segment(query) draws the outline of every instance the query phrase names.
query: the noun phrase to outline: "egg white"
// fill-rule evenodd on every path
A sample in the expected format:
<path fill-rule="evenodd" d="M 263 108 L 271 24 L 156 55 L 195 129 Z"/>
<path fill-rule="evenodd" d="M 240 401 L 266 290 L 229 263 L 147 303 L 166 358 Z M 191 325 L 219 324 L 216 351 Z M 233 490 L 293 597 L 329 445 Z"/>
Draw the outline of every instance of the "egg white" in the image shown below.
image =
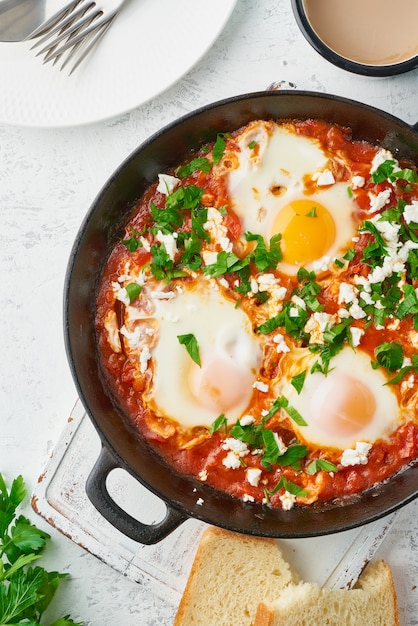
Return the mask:
<path fill-rule="evenodd" d="M 387 436 L 399 426 L 401 417 L 397 398 L 390 386 L 385 386 L 387 379 L 382 371 L 372 369 L 369 356 L 360 350 L 353 351 L 350 347 L 346 347 L 332 359 L 330 371 L 326 376 L 320 372 L 310 373 L 310 369 L 317 358 L 305 349 L 296 350 L 282 361 L 283 378 L 280 384 L 280 393 L 288 399 L 290 405 L 298 411 L 308 425 L 304 426 L 293 425 L 301 441 L 325 447 L 331 447 L 343 450 L 355 446 L 356 442 L 361 441 L 372 443 Z M 347 394 L 354 393 L 353 387 L 358 382 L 368 390 L 374 400 L 374 408 L 371 420 L 355 432 L 350 434 L 339 432 L 324 424 L 324 415 L 332 416 L 332 409 L 338 402 L 338 389 Z M 307 373 L 303 387 L 299 394 L 291 383 L 291 378 L 304 369 Z"/>
<path fill-rule="evenodd" d="M 262 352 L 258 341 L 252 330 L 251 323 L 246 314 L 223 296 L 219 288 L 213 288 L 213 282 L 203 279 L 185 289 L 174 298 L 168 300 L 156 299 L 153 317 L 158 323 L 158 339 L 151 351 L 153 374 L 152 386 L 145 395 L 148 406 L 158 414 L 168 416 L 186 427 L 202 425 L 209 427 L 222 411 L 222 405 L 217 406 L 216 401 L 211 405 L 200 390 L 201 378 L 210 367 L 225 366 L 232 377 L 222 381 L 226 393 L 235 398 L 233 407 L 228 407 L 227 419 L 233 423 L 243 414 L 249 403 L 253 392 L 252 384 L 256 379 L 262 358 Z M 194 362 L 184 346 L 179 343 L 178 335 L 193 334 L 199 347 L 201 368 Z M 243 378 L 246 383 L 241 389 L 240 382 Z M 228 385 L 235 385 L 237 389 L 228 389 Z"/>
<path fill-rule="evenodd" d="M 242 220 L 243 230 L 262 235 L 267 242 L 274 233 L 273 228 L 275 220 L 283 208 L 296 200 L 309 200 L 313 207 L 316 203 L 321 204 L 329 213 L 334 221 L 336 233 L 334 242 L 324 253 L 332 262 L 340 250 L 346 249 L 355 233 L 355 222 L 353 216 L 356 206 L 354 200 L 348 196 L 347 183 L 337 182 L 322 186 L 311 181 L 319 181 L 321 173 L 327 172 L 329 165 L 329 159 L 316 139 L 296 134 L 290 128 L 266 122 L 254 122 L 237 139 L 240 150 L 237 159 L 231 159 L 232 167 L 228 174 L 228 190 L 233 209 Z M 278 268 L 286 274 L 295 275 L 301 264 L 281 263 Z M 309 269 L 315 269 L 312 262 L 304 265 Z M 305 185 L 306 180 L 310 182 L 309 194 Z M 257 150 L 251 149 L 252 142 L 257 143 Z"/>

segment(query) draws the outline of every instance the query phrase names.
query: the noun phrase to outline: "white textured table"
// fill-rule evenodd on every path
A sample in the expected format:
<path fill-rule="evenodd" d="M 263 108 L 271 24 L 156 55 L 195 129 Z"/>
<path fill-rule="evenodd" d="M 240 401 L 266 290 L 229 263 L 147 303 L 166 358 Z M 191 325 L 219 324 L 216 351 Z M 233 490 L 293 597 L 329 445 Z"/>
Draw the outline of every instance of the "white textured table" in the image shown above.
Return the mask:
<path fill-rule="evenodd" d="M 31 491 L 65 424 L 76 397 L 64 350 L 62 330 L 62 291 L 65 269 L 71 246 L 84 215 L 99 189 L 117 166 L 140 142 L 164 125 L 179 116 L 211 101 L 249 91 L 262 90 L 275 81 L 292 82 L 297 88 L 347 96 L 383 109 L 410 123 L 418 121 L 418 71 L 389 79 L 372 79 L 351 75 L 329 65 L 311 49 L 298 30 L 287 0 L 240 0 L 226 28 L 214 46 L 195 68 L 172 88 L 151 102 L 114 120 L 81 128 L 41 130 L 0 125 L 0 276 L 0 469 L 8 480 L 22 472 Z M 146 593 L 140 585 L 122 576 L 52 529 L 28 509 L 27 513 L 53 534 L 54 542 L 47 558 L 48 566 L 70 572 L 72 577 L 59 597 L 60 612 L 66 612 L 92 626 L 152 626 L 171 626 L 173 607 Z M 406 626 L 418 624 L 418 508 L 415 502 L 405 508 L 396 526 L 379 550 L 379 555 L 388 559 L 394 570 L 401 607 L 402 623 Z"/>

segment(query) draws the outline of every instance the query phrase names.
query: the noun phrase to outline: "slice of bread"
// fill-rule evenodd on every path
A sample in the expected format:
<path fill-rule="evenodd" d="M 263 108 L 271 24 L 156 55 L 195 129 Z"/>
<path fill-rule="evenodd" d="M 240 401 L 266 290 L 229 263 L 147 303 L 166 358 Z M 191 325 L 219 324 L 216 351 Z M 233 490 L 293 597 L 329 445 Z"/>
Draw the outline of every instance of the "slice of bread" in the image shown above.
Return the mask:
<path fill-rule="evenodd" d="M 183 596 L 173 626 L 252 626 L 257 607 L 261 599 L 271 603 L 286 586 L 296 584 L 299 580 L 283 557 L 276 541 L 271 539 L 248 536 L 209 526 L 202 535 Z"/>
<path fill-rule="evenodd" d="M 396 594 L 392 574 L 388 564 L 381 560 L 376 562 L 369 563 L 352 590 L 329 590 L 312 583 L 301 583 L 297 585 L 290 585 L 277 596 L 274 602 L 264 601 L 258 607 L 253 626 L 323 626 L 399 626 L 399 618 Z"/>

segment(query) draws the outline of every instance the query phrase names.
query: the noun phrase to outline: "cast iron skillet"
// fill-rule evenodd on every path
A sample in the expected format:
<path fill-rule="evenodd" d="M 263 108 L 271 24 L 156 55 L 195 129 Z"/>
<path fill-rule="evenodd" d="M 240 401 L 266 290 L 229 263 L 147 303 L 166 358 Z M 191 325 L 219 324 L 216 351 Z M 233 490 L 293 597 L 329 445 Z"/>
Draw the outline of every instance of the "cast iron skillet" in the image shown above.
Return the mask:
<path fill-rule="evenodd" d="M 140 438 L 133 434 L 122 412 L 112 400 L 99 372 L 94 325 L 94 307 L 96 290 L 102 267 L 113 244 L 120 236 L 134 203 L 159 174 L 181 162 L 189 150 L 215 138 L 217 133 L 232 131 L 254 119 L 317 118 L 353 128 L 353 139 L 363 139 L 383 146 L 418 165 L 418 130 L 382 111 L 344 98 L 308 92 L 280 91 L 247 94 L 212 104 L 183 117 L 155 134 L 132 153 L 110 178 L 93 203 L 78 234 L 70 258 L 66 277 L 64 311 L 66 349 L 73 376 L 81 399 L 101 439 L 102 451 L 87 481 L 86 490 L 93 504 L 108 521 L 124 534 L 141 543 L 150 544 L 158 542 L 188 518 L 198 518 L 208 523 L 247 534 L 282 538 L 311 537 L 350 529 L 378 519 L 411 501 L 418 495 L 418 463 L 386 482 L 343 504 L 294 508 L 289 511 L 273 510 L 263 505 L 242 502 L 183 475 L 178 475 Z M 114 502 L 106 487 L 106 480 L 112 469 L 121 467 L 166 503 L 166 517 L 156 524 L 145 524 L 129 515 Z M 199 498 L 203 498 L 203 505 L 196 504 Z"/>

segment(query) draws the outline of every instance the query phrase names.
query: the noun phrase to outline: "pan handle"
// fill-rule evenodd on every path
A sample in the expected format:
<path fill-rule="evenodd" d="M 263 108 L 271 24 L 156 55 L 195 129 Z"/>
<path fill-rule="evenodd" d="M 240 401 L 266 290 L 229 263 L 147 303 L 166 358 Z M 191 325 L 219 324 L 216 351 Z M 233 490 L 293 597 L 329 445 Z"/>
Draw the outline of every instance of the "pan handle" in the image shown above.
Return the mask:
<path fill-rule="evenodd" d="M 167 509 L 166 516 L 159 522 L 151 525 L 140 522 L 123 510 L 111 497 L 106 486 L 106 479 L 111 471 L 121 466 L 106 447 L 102 445 L 100 454 L 86 481 L 86 492 L 89 499 L 102 516 L 119 531 L 128 537 L 142 544 L 149 545 L 157 543 L 166 537 L 182 523 L 188 519 L 184 514 L 166 504 Z"/>

